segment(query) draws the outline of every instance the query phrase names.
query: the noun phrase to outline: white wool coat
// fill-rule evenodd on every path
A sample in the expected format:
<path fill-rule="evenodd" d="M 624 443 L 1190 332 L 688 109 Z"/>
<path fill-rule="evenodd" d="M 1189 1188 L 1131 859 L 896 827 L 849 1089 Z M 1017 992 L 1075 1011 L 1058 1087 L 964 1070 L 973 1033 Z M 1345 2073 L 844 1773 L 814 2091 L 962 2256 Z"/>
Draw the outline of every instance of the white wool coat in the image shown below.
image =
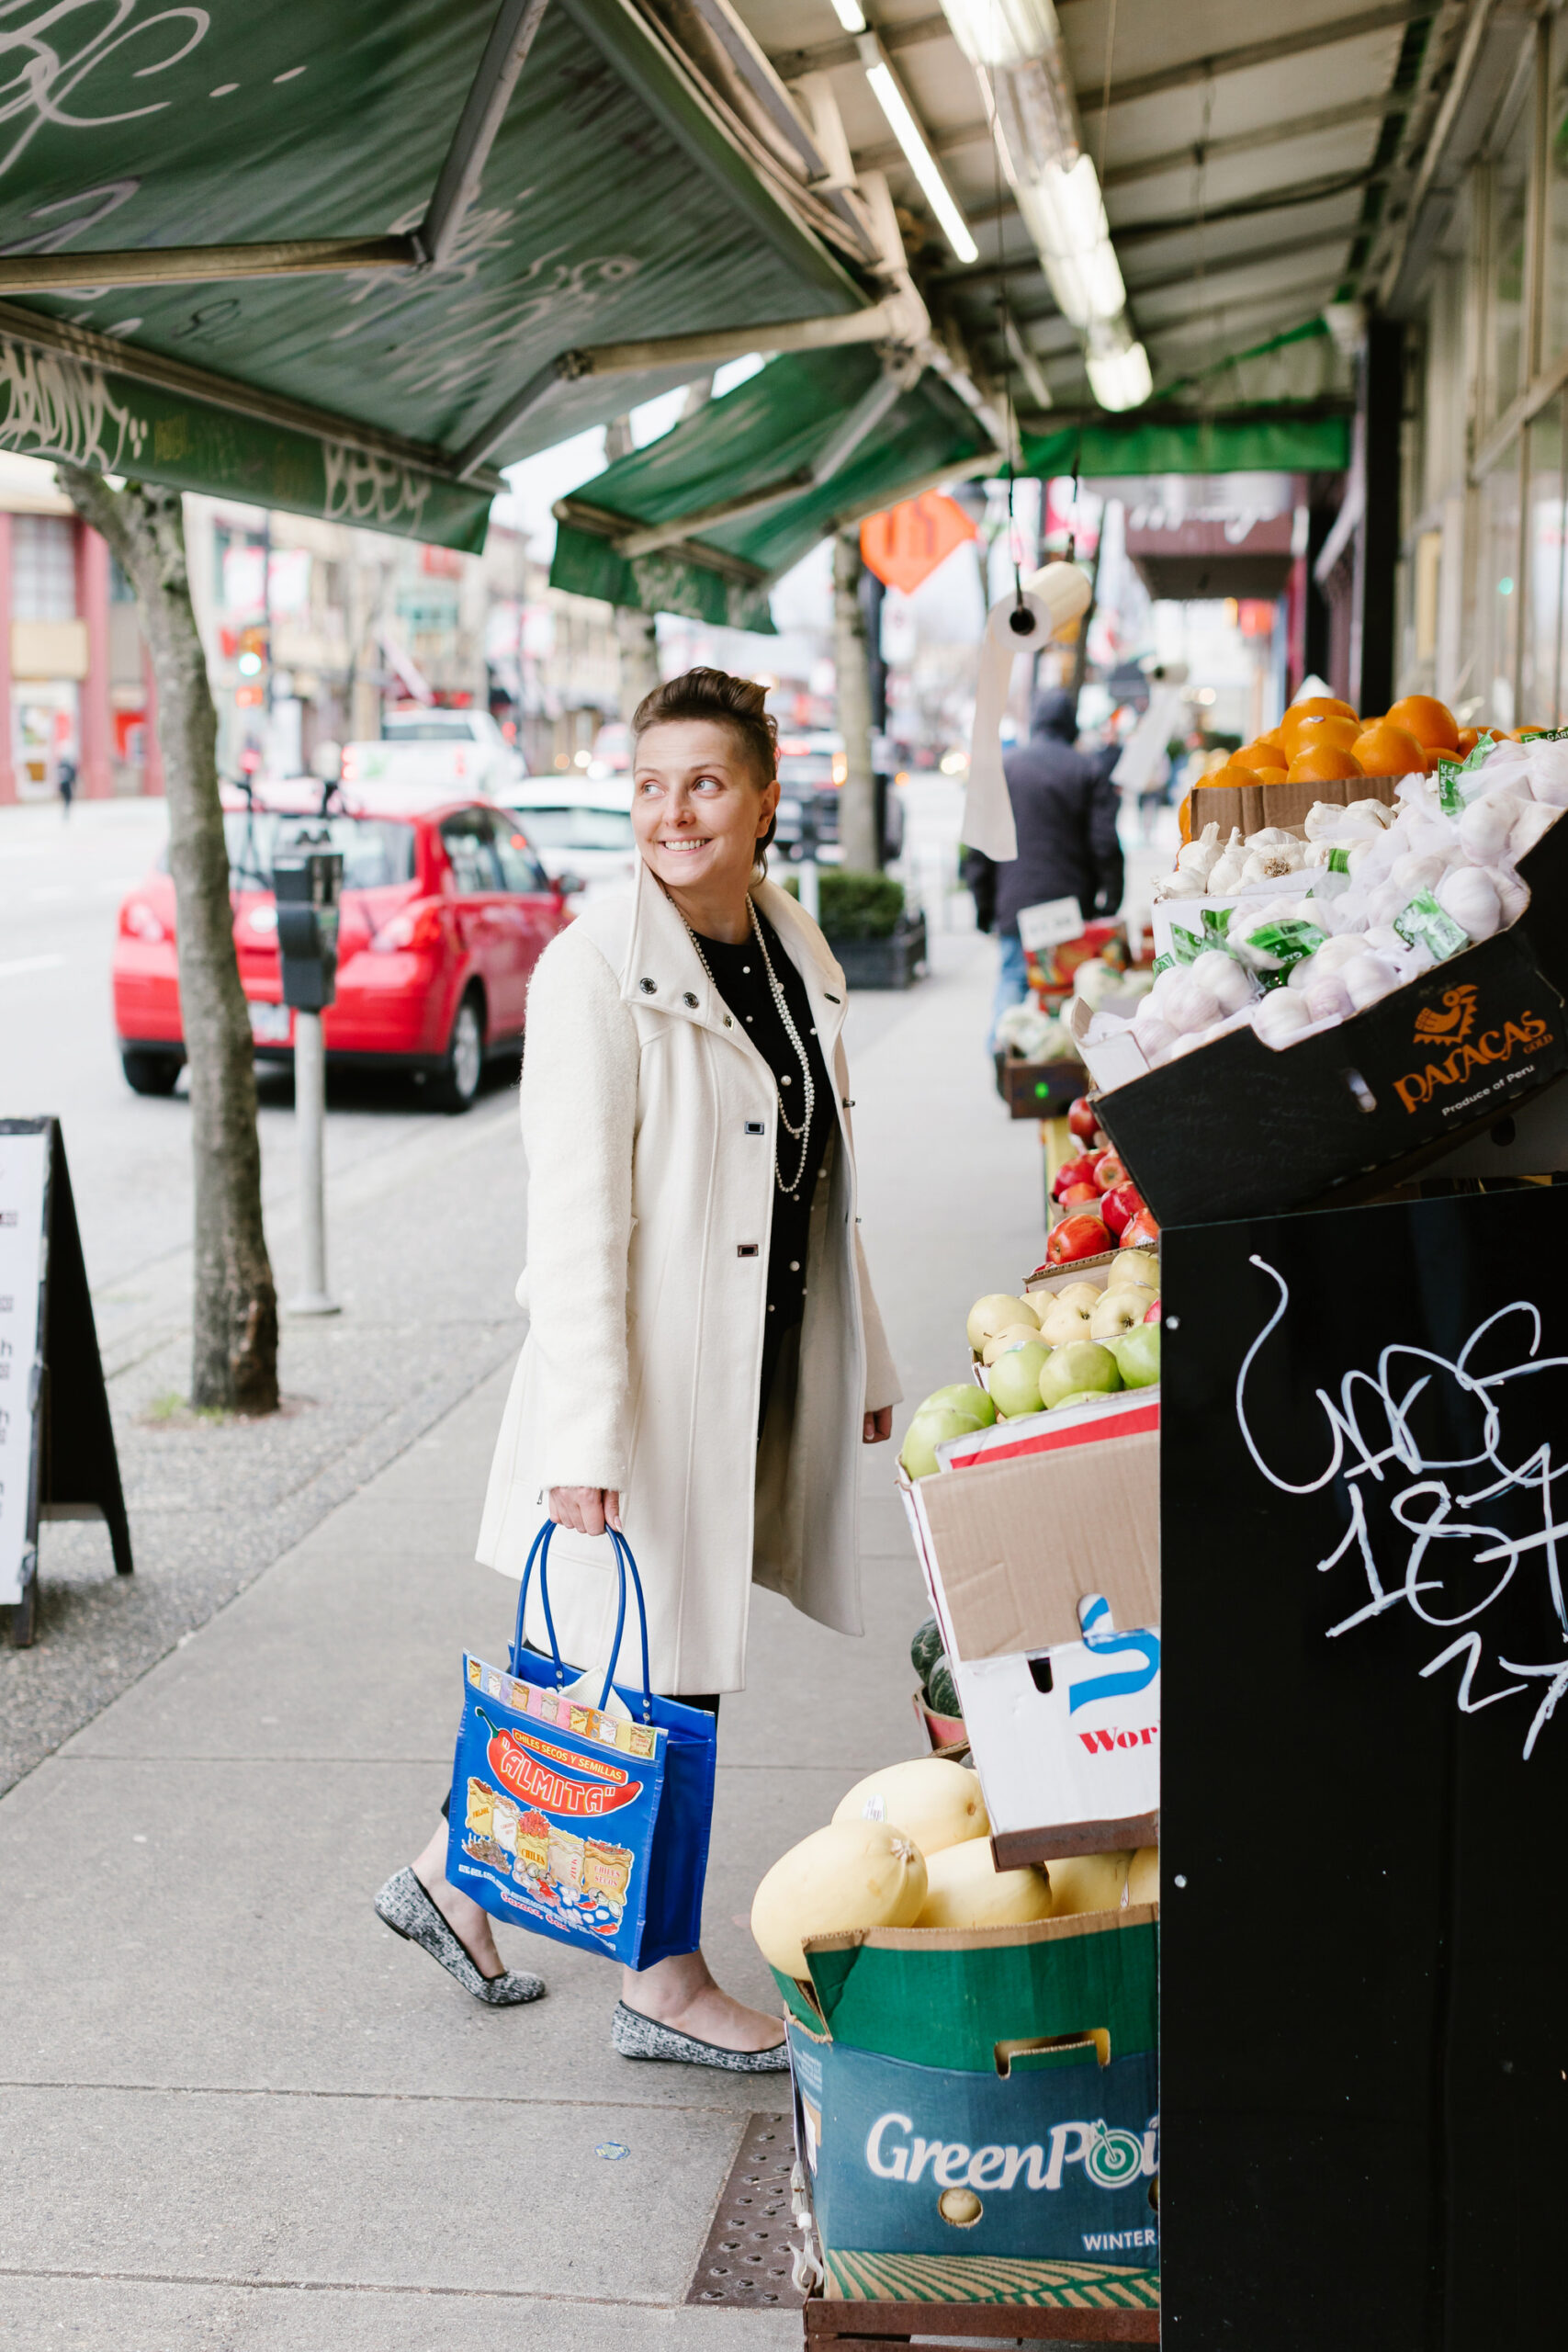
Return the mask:
<path fill-rule="evenodd" d="M 818 927 L 787 893 L 763 882 L 755 898 L 804 979 L 831 1086 L 836 1135 L 812 1210 L 804 1322 L 783 1353 L 761 1448 L 756 1445 L 777 1114 L 774 1076 L 712 984 L 676 910 L 640 863 L 635 891 L 588 909 L 545 949 L 530 989 L 520 1110 L 529 1167 L 528 1261 L 516 1293 L 531 1321 L 507 1400 L 484 1510 L 477 1557 L 516 1578 L 557 1485 L 615 1488 L 647 1595 L 652 1687 L 668 1694 L 742 1688 L 750 1585 L 760 1581 L 836 1631 L 863 1631 L 856 1546 L 863 1416 L 900 1395 L 860 1249 L 843 1025 L 844 978 Z M 603 1664 L 613 1634 L 615 1580 L 609 1543 L 559 1529 L 551 1541 L 551 1604 L 563 1657 L 580 1668 Z M 543 1615 L 530 1599 L 528 1637 L 547 1647 Z M 636 1680 L 630 1615 L 621 1680 Z"/>

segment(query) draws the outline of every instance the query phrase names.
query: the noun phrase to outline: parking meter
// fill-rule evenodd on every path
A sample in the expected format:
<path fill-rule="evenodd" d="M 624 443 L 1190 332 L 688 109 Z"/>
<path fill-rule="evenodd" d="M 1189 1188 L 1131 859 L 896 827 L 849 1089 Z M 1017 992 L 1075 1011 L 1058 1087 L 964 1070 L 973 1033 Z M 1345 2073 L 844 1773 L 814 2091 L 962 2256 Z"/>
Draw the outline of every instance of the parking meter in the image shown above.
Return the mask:
<path fill-rule="evenodd" d="M 307 835 L 281 847 L 274 860 L 273 876 L 284 1002 L 300 1011 L 317 1012 L 334 1002 L 339 912 L 343 868 L 343 853 L 333 849 L 315 847 Z"/>

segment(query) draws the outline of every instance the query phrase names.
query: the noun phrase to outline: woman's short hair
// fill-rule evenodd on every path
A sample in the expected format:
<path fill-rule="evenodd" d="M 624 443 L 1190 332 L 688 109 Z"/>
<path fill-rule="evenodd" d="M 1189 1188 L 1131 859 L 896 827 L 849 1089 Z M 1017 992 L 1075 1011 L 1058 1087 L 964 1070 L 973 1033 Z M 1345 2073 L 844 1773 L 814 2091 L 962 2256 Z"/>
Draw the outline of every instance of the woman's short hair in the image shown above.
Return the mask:
<path fill-rule="evenodd" d="M 705 721 L 727 727 L 739 738 L 761 788 L 775 781 L 778 759 L 778 729 L 776 719 L 765 710 L 766 690 L 760 683 L 708 667 L 696 667 L 654 688 L 638 705 L 632 719 L 633 746 L 647 729 L 660 724 L 682 721 Z M 776 816 L 759 842 L 763 850 L 771 843 L 776 826 Z"/>

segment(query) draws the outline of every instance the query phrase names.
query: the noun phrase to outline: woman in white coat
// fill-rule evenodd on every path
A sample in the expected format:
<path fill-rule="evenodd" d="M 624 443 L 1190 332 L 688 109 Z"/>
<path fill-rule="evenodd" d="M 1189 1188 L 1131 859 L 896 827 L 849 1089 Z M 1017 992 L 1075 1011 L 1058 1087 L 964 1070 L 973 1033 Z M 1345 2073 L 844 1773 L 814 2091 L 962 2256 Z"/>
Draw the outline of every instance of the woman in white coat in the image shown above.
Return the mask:
<path fill-rule="evenodd" d="M 529 1261 L 517 1290 L 531 1317 L 494 1459 L 477 1556 L 515 1578 L 546 1514 L 562 1530 L 551 1545 L 552 1602 L 562 1657 L 585 1667 L 608 1656 L 616 1582 L 603 1529 L 626 1526 L 645 1582 L 653 1687 L 716 1713 L 721 1693 L 742 1688 L 750 1587 L 760 1581 L 836 1631 L 862 1632 L 857 1557 L 857 1448 L 887 1438 L 898 1389 L 860 1250 L 843 1026 L 845 982 L 816 922 L 762 875 L 778 798 L 775 726 L 754 683 L 699 669 L 654 691 L 636 713 L 633 815 L 640 857 L 634 894 L 585 910 L 543 954 L 531 986 L 520 1107 L 529 1169 Z M 736 2002 L 715 1984 L 698 1951 L 626 1975 L 612 2039 L 622 2053 L 761 2071 L 788 2064 L 777 2020 Z M 376 1900 L 388 1923 L 430 1950 L 477 1997 L 505 2004 L 538 1996 L 539 1978 L 502 1972 L 486 1914 L 445 1880 L 446 1826 Z M 546 1645 L 531 1597 L 528 1639 Z"/>

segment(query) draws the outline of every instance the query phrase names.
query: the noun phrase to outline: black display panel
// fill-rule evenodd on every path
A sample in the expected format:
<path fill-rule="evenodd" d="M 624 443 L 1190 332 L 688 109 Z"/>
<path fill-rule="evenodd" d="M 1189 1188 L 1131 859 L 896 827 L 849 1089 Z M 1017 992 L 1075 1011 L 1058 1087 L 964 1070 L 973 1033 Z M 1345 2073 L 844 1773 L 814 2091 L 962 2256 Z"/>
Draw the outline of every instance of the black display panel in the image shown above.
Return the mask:
<path fill-rule="evenodd" d="M 1568 2173 L 1568 1190 L 1542 1189 L 1171 1230 L 1163 1238 L 1162 2290 L 1165 2344 L 1203 2352 L 1434 2352 L 1462 2345 L 1532 2352 L 1568 2340 L 1562 2273 Z"/>

